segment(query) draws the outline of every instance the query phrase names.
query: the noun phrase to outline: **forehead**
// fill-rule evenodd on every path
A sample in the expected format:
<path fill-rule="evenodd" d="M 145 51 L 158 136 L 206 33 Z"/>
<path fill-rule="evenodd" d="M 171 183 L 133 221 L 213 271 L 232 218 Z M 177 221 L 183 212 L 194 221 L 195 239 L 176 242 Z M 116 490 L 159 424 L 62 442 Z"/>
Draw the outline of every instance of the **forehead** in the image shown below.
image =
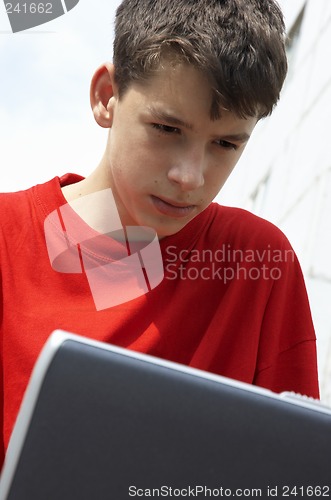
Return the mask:
<path fill-rule="evenodd" d="M 141 102 L 146 106 L 156 108 L 162 106 L 172 111 L 180 112 L 190 109 L 201 114 L 206 114 L 210 115 L 213 102 L 213 96 L 212 87 L 207 77 L 193 66 L 187 63 L 182 63 L 164 62 L 142 81 L 132 81 L 127 92 L 137 99 L 137 103 Z"/>
<path fill-rule="evenodd" d="M 219 122 L 228 121 L 230 116 L 232 123 L 248 125 L 250 131 L 257 122 L 257 117 L 247 118 L 249 119 L 242 118 L 215 102 L 214 94 L 212 86 L 207 76 L 190 64 L 184 63 L 164 63 L 157 68 L 149 78 L 142 82 L 133 82 L 130 87 L 137 102 L 144 110 L 152 114 L 161 118 L 168 116 L 175 117 L 187 124 L 187 128 L 191 128 L 199 122 Z"/>
<path fill-rule="evenodd" d="M 193 97 L 202 100 L 207 104 L 212 100 L 212 88 L 211 84 L 206 76 L 192 65 L 185 63 L 172 63 L 164 61 L 151 75 L 145 82 L 146 89 L 152 93 L 155 92 L 163 97 L 179 99 L 185 101 Z"/>

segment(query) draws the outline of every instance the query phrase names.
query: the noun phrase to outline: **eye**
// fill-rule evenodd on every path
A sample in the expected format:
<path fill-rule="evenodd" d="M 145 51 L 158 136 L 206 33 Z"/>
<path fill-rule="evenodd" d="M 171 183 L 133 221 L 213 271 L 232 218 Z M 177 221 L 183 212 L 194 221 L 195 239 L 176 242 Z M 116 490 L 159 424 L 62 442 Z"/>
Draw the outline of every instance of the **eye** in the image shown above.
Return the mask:
<path fill-rule="evenodd" d="M 215 142 L 217 143 L 216 144 L 225 149 L 236 150 L 238 149 L 238 146 L 236 144 L 228 142 L 229 141 L 223 140 L 219 140 Z"/>
<path fill-rule="evenodd" d="M 168 134 L 180 133 L 180 131 L 178 128 L 162 124 L 154 123 L 152 125 L 154 129 L 155 129 L 159 132 L 170 135 Z"/>

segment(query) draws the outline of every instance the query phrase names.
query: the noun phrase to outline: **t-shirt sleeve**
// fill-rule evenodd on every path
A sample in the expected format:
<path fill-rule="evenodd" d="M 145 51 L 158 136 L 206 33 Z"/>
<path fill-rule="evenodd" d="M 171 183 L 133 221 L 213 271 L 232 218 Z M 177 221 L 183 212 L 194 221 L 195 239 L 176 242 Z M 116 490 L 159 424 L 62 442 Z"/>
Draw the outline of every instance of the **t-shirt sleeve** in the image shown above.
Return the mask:
<path fill-rule="evenodd" d="M 257 364 L 254 382 L 258 386 L 267 387 L 275 392 L 292 391 L 319 399 L 316 347 L 316 340 L 307 293 L 300 265 L 294 251 L 289 247 L 282 255 L 287 256 L 279 264 L 279 277 L 274 281 L 266 307 L 262 324 Z"/>

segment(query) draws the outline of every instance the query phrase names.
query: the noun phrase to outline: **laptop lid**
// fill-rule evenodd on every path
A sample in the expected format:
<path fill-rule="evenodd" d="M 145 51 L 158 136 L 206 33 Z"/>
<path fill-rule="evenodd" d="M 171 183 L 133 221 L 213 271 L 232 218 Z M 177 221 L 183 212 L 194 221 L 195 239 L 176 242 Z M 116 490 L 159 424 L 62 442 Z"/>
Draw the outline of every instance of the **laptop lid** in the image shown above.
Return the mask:
<path fill-rule="evenodd" d="M 278 395 L 266 390 L 142 354 L 57 331 L 48 340 L 33 371 L 11 439 L 0 483 L 0 500 L 76 500 L 107 499 L 120 500 L 135 497 L 238 497 L 243 496 L 283 498 L 295 494 L 300 498 L 330 497 L 331 410 L 308 399 L 300 399 L 291 395 Z"/>

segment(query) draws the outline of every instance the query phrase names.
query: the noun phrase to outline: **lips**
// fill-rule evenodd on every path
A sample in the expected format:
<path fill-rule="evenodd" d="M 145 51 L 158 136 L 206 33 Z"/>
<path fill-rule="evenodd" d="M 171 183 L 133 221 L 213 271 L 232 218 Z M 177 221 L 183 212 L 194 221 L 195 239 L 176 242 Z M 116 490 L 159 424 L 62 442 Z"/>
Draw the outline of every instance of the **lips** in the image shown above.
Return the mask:
<path fill-rule="evenodd" d="M 197 207 L 194 205 L 189 205 L 159 198 L 155 196 L 151 196 L 154 207 L 161 213 L 168 216 L 180 218 L 181 217 L 186 217 L 192 214 Z"/>

